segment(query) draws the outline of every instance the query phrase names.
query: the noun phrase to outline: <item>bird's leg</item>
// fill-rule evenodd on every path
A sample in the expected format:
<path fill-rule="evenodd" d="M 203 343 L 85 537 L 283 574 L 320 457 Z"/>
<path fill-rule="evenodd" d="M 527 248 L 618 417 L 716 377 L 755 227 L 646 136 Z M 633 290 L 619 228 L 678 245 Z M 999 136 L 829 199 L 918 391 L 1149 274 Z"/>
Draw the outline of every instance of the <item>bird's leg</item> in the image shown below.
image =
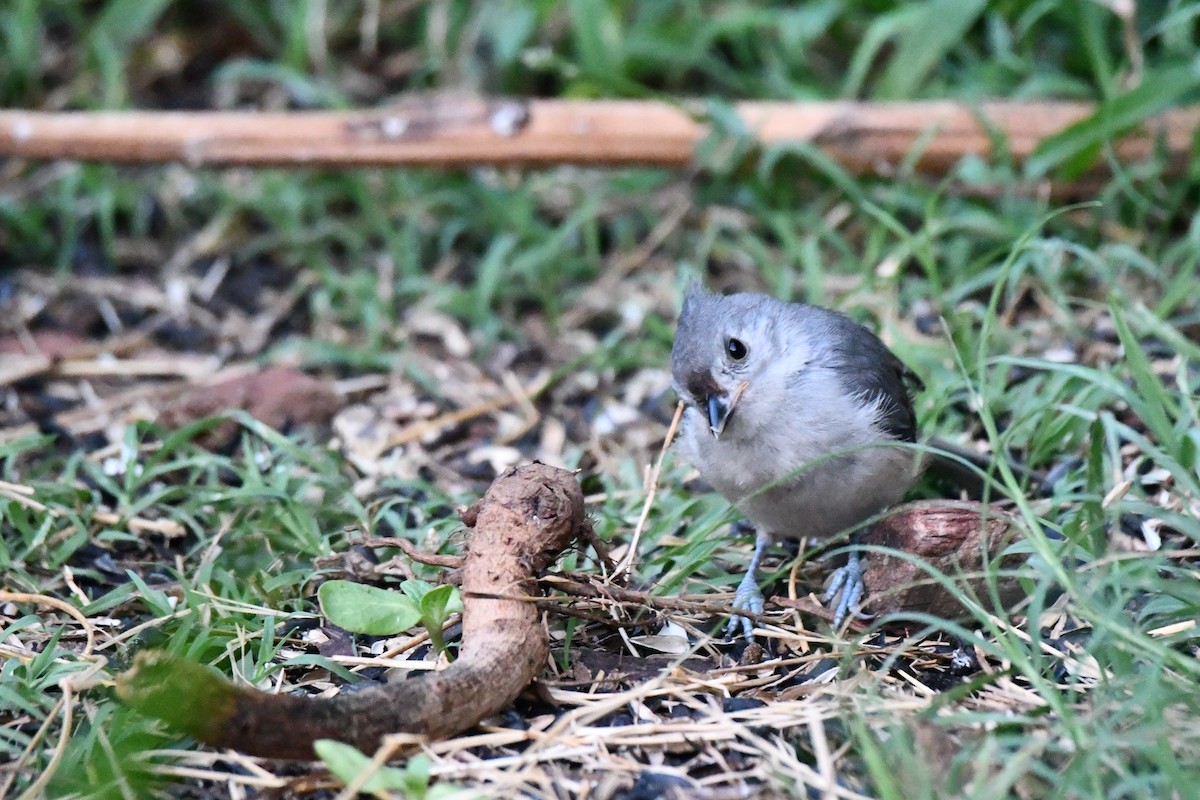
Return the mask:
<path fill-rule="evenodd" d="M 822 602 L 828 603 L 836 599 L 834 610 L 833 628 L 839 628 L 847 615 L 852 613 L 856 616 L 863 616 L 859 613 L 861 600 L 865 591 L 864 574 L 857 548 L 859 537 L 857 532 L 851 535 L 849 542 L 850 549 L 847 558 L 847 563 L 833 572 L 830 585 L 822 597 Z"/>
<path fill-rule="evenodd" d="M 770 535 L 760 526 L 755 533 L 755 547 L 746 572 L 736 591 L 733 605 L 735 609 L 742 609 L 755 614 L 761 614 L 764 607 L 763 597 L 757 583 L 757 572 L 770 541 Z M 750 618 L 735 614 L 729 618 L 726 628 L 726 636 L 732 635 L 740 622 L 743 635 L 747 640 L 752 639 L 753 622 Z"/>

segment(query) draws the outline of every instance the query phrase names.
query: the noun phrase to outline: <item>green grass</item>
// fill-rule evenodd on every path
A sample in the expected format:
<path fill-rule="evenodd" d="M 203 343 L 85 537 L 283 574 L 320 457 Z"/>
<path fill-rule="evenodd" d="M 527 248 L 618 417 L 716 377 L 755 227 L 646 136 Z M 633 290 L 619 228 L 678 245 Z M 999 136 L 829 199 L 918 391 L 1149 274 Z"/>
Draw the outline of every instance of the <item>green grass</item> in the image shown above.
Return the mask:
<path fill-rule="evenodd" d="M 940 182 L 905 171 L 892 180 L 852 177 L 803 147 L 723 156 L 732 129 L 685 175 L 655 170 L 298 171 L 7 165 L 0 179 L 0 324 L 52 328 L 81 324 L 89 337 L 112 333 L 86 275 L 125 288 L 105 299 L 128 327 L 162 311 L 127 289 L 164 286 L 161 266 L 208 225 L 221 233 L 185 267 L 193 280 L 224 259 L 248 306 L 214 301 L 192 318 L 227 361 L 295 362 L 328 379 L 388 373 L 443 410 L 459 405 L 408 323 L 415 310 L 443 312 L 469 336 L 472 361 L 494 379 L 506 367 L 526 382 L 543 366 L 555 374 L 538 410 L 567 426 L 562 461 L 582 467 L 586 491 L 606 495 L 589 509 L 602 537 L 625 543 L 640 512 L 642 475 L 665 428 L 644 414 L 614 434 L 593 435 L 591 403 L 626 402 L 639 379 L 663 384 L 678 289 L 694 274 L 723 289 L 754 289 L 835 306 L 875 327 L 928 384 L 917 405 L 924 431 L 987 442 L 1041 470 L 1077 457 L 1050 499 L 1025 496 L 1008 475 L 996 475 L 996 493 L 1016 500 L 1027 530 L 1029 604 L 1010 618 L 980 597 L 977 618 L 959 625 L 923 618 L 917 626 L 962 637 L 983 652 L 991 669 L 934 694 L 925 710 L 888 713 L 905 664 L 845 643 L 829 647 L 847 691 L 826 727 L 843 785 L 874 797 L 1189 797 L 1200 774 L 1195 628 L 1200 602 L 1194 559 L 1123 550 L 1121 521 L 1159 520 L 1167 550 L 1200 542 L 1200 324 L 1196 169 L 1170 176 L 1163 158 L 1122 165 L 1084 203 L 1052 200 L 1035 183 L 1110 157 L 1104 137 L 1197 96 L 1195 9 L 1183 2 L 1140 2 L 1134 28 L 1145 66 L 1135 88 L 1118 18 L 1099 2 L 821 2 L 805 4 L 544 2 L 385 4 L 376 39 L 361 34 L 365 4 L 18 0 L 0 18 L 0 103 L 10 108 L 369 106 L 401 91 L 453 88 L 559 97 L 710 98 L 716 122 L 733 99 L 1069 98 L 1104 102 L 1106 113 L 1044 144 L 1031 165 L 967 160 Z M 195 437 L 207 424 L 174 434 L 146 424 L 101 428 L 96 439 L 0 438 L 0 480 L 33 488 L 36 505 L 0 494 L 0 586 L 68 601 L 110 635 L 151 623 L 105 650 L 101 685 L 75 692 L 73 732 L 52 781 L 52 794 L 177 795 L 185 781 L 162 773 L 183 758 L 179 750 L 138 755 L 177 742 L 117 705 L 102 682 L 145 646 L 163 647 L 264 685 L 307 664 L 348 674 L 298 641 L 290 625 L 316 615 L 315 588 L 361 529 L 408 537 L 426 547 L 459 548 L 454 505 L 473 499 L 485 483 L 453 472 L 468 445 L 442 441 L 425 448 L 438 465 L 369 481 L 321 436 L 272 430 L 239 415 L 239 441 L 214 452 Z M 60 683 L 89 673 L 81 628 L 60 612 L 26 601 L 0 605 L 0 762 L 22 762 L 9 787 L 15 797 L 51 765 L 62 723 Z M 685 466 L 670 458 L 649 523 L 636 578 L 663 593 L 730 591 L 749 548 L 724 533 L 733 515 L 717 497 L 687 492 Z M 302 278 L 312 285 L 261 350 L 246 349 L 237 326 Z M 587 291 L 682 201 L 688 209 L 669 237 L 599 301 Z M 3 387 L 0 427 L 28 423 L 28 402 L 43 389 L 77 404 L 79 380 Z M 187 534 L 174 539 L 95 521 L 98 510 L 177 522 Z M 780 734 L 801 763 L 818 759 L 804 724 Z M 765 787 L 786 794 L 796 776 L 766 769 Z M 1061 629 L 1040 631 L 1026 619 L 1043 613 Z M 11 298 L 51 298 L 41 314 Z M 1045 537 L 1042 522 L 1065 533 L 1065 543 Z M 1067 348 L 1075 364 L 1045 357 Z"/>

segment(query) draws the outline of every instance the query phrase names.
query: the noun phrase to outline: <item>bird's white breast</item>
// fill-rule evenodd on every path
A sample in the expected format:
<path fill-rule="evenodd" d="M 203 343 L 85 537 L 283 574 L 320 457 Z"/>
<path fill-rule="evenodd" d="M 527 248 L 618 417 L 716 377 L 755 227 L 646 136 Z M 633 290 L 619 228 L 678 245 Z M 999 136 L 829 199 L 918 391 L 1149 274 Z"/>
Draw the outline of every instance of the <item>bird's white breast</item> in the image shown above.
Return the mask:
<path fill-rule="evenodd" d="M 688 408 L 679 442 L 680 450 L 714 488 L 733 503 L 756 525 L 776 537 L 827 537 L 854 526 L 900 500 L 914 482 L 917 471 L 917 454 L 881 431 L 878 406 L 854 401 L 832 390 L 838 384 L 825 382 L 831 389 L 828 398 L 809 394 L 787 414 L 771 413 L 771 397 L 741 407 L 721 438 L 714 439 L 701 412 Z"/>

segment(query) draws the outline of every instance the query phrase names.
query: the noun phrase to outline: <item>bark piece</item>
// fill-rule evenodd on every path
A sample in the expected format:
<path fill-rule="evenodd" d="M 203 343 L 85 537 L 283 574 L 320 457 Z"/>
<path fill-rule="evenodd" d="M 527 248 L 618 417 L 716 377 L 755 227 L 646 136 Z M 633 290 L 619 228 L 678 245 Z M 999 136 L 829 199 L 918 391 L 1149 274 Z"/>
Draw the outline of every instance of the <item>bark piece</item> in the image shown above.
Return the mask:
<path fill-rule="evenodd" d="M 983 503 L 936 500 L 912 503 L 898 509 L 863 534 L 860 543 L 891 548 L 916 557 L 948 576 L 977 573 L 984 569 L 984 554 L 993 560 L 1021 534 L 1017 519 L 1011 512 Z M 864 581 L 868 599 L 866 610 L 872 613 L 921 612 L 945 618 L 959 618 L 966 610 L 943 585 L 931 579 L 930 573 L 917 564 L 899 557 L 871 551 L 865 559 Z M 999 576 L 998 587 L 1002 602 L 1007 607 L 1025 595 L 1016 577 Z M 1015 554 L 1004 557 L 1000 562 L 1001 569 L 1011 569 L 1023 562 L 1025 555 Z M 965 585 L 978 595 L 986 592 L 984 578 L 966 578 Z"/>
<path fill-rule="evenodd" d="M 474 522 L 462 575 L 463 603 L 462 642 L 458 660 L 440 672 L 325 699 L 270 694 L 231 683 L 206 667 L 158 651 L 140 654 L 133 669 L 118 678 L 117 693 L 124 701 L 207 743 L 261 756 L 300 759 L 313 758 L 312 743 L 321 738 L 337 739 L 370 753 L 388 733 L 407 732 L 438 738 L 454 735 L 508 706 L 541 670 L 549 654 L 549 642 L 533 598 L 538 592 L 537 578 L 573 540 L 584 522 L 583 494 L 572 472 L 536 463 L 506 470 L 465 518 Z"/>
<path fill-rule="evenodd" d="M 211 385 L 185 389 L 160 415 L 157 422 L 169 428 L 177 428 L 194 421 L 232 410 L 243 410 L 270 427 L 281 430 L 292 424 L 309 424 L 320 425 L 328 423 L 340 405 L 339 397 L 327 383 L 297 370 L 284 367 L 271 367 L 262 371 L 232 378 Z M 202 438 L 205 445 L 217 450 L 236 433 L 237 426 L 229 422 L 206 432 Z"/>

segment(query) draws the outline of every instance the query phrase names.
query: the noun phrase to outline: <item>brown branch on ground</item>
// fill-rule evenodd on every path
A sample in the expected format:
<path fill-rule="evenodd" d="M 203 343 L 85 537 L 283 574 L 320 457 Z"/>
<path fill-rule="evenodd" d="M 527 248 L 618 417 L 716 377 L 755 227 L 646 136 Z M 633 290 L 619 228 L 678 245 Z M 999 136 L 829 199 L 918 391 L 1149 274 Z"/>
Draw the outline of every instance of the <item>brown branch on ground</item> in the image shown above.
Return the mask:
<path fill-rule="evenodd" d="M 661 102 L 620 100 L 594 101 L 494 99 L 431 95 L 413 98 L 387 108 L 345 112 L 254 113 L 250 112 L 70 112 L 0 111 L 0 158 L 69 159 L 133 163 L 181 161 L 189 165 L 317 166 L 414 165 L 434 166 L 587 164 L 601 166 L 644 164 L 681 168 L 693 163 L 696 148 L 711 132 L 701 113 Z M 1086 119 L 1096 108 L 1085 103 L 1004 101 L 976 103 L 932 101 L 900 103 L 812 102 L 742 102 L 734 105 L 741 122 L 765 146 L 801 141 L 811 143 L 852 173 L 890 174 L 916 152 L 918 171 L 943 175 L 966 155 L 1001 156 L 1024 162 L 1044 139 Z M 1175 171 L 1185 167 L 1200 117 L 1199 108 L 1179 108 L 1146 121 L 1130 134 L 1114 137 L 1113 152 L 1119 160 L 1140 160 L 1162 147 Z"/>
<path fill-rule="evenodd" d="M 163 653 L 140 653 L 133 669 L 118 678 L 117 695 L 133 706 L 209 744 L 261 756 L 300 759 L 313 758 L 312 742 L 324 738 L 341 740 L 369 752 L 376 749 L 387 734 L 405 732 L 440 738 L 455 734 L 506 707 L 539 674 L 549 654 L 549 644 L 536 604 L 526 601 L 537 592 L 537 578 L 573 540 L 584 522 L 583 494 L 572 472 L 536 463 L 510 469 L 497 478 L 484 496 L 463 518 L 473 528 L 463 569 L 462 642 L 458 659 L 446 669 L 404 682 L 324 699 L 270 694 L 228 682 L 203 666 Z"/>

